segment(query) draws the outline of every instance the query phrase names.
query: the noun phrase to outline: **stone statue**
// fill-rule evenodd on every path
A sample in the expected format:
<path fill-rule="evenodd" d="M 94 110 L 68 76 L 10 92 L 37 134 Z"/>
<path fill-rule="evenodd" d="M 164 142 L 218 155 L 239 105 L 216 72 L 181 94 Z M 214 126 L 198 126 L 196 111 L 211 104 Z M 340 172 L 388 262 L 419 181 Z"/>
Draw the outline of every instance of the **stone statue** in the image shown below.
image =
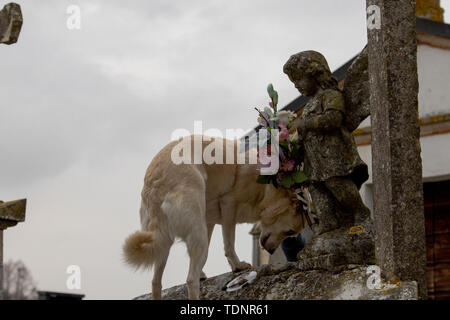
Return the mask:
<path fill-rule="evenodd" d="M 311 98 L 304 108 L 303 113 L 294 122 L 293 127 L 297 128 L 298 133 L 302 140 L 304 151 L 304 171 L 308 177 L 309 182 L 308 186 L 319 222 L 312 226 L 314 233 L 318 235 L 346 226 L 359 225 L 370 218 L 370 211 L 364 204 L 359 193 L 360 186 L 368 179 L 368 168 L 359 156 L 352 132 L 368 114 L 366 106 L 355 106 L 351 99 L 356 95 L 350 95 L 346 100 L 345 93 L 339 89 L 337 81 L 330 71 L 327 61 L 318 51 L 304 51 L 291 56 L 284 66 L 283 70 L 288 76 L 300 93 Z"/>
<path fill-rule="evenodd" d="M 21 30 L 23 19 L 20 5 L 13 3 L 7 3 L 0 12 L 0 43 L 8 44 L 8 45 L 16 43 L 18 39 Z"/>

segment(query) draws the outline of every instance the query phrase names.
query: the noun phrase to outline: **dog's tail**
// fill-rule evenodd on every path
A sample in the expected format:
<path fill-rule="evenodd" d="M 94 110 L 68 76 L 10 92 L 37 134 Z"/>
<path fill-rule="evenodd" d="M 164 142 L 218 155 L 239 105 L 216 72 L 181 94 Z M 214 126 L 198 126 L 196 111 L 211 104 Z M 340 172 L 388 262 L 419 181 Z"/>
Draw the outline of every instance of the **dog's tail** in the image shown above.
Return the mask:
<path fill-rule="evenodd" d="M 146 268 L 150 268 L 156 260 L 158 255 L 159 249 L 156 241 L 155 240 L 155 233 L 148 231 L 137 231 L 129 236 L 126 240 L 123 246 L 123 250 L 125 261 L 128 264 L 137 268 L 142 267 Z"/>

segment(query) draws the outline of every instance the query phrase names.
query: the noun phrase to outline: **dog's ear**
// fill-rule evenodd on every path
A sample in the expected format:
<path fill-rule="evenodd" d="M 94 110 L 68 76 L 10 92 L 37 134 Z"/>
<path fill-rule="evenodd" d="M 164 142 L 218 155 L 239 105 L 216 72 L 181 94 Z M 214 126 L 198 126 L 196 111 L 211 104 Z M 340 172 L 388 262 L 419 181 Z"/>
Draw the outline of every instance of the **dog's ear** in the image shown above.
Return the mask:
<path fill-rule="evenodd" d="M 274 203 L 269 206 L 262 211 L 261 214 L 262 219 L 264 219 L 265 223 L 270 224 L 274 224 L 277 220 L 279 216 L 289 208 L 290 204 L 287 200 L 288 199 L 279 199 L 281 200 L 276 203 Z"/>

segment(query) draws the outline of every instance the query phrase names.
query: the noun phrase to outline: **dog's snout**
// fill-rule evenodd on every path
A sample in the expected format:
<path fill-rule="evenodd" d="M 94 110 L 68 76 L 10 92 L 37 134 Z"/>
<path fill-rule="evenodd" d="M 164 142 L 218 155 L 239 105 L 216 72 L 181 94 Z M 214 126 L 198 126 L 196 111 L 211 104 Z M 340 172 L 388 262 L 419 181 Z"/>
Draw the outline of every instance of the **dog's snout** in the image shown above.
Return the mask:
<path fill-rule="evenodd" d="M 269 245 L 269 249 L 268 247 L 268 243 L 267 243 L 271 235 L 272 234 L 268 234 L 264 236 L 260 239 L 260 242 L 261 248 L 265 249 L 268 253 L 272 255 L 274 252 L 276 250 Z"/>
<path fill-rule="evenodd" d="M 271 235 L 267 235 L 263 237 L 262 237 L 260 241 L 261 247 L 264 248 L 265 248 L 265 244 L 270 236 Z"/>

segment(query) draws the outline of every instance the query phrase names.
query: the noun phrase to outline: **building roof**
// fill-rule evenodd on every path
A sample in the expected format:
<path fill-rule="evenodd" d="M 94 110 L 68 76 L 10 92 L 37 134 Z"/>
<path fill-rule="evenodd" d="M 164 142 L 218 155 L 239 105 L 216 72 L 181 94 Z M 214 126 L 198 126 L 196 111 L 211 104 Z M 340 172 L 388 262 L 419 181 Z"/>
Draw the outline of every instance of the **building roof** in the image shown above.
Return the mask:
<path fill-rule="evenodd" d="M 449 38 L 450 40 L 450 24 L 448 24 L 427 19 L 423 18 L 418 18 L 417 16 L 416 21 L 416 26 L 417 32 L 427 33 L 428 34 L 445 38 Z"/>

